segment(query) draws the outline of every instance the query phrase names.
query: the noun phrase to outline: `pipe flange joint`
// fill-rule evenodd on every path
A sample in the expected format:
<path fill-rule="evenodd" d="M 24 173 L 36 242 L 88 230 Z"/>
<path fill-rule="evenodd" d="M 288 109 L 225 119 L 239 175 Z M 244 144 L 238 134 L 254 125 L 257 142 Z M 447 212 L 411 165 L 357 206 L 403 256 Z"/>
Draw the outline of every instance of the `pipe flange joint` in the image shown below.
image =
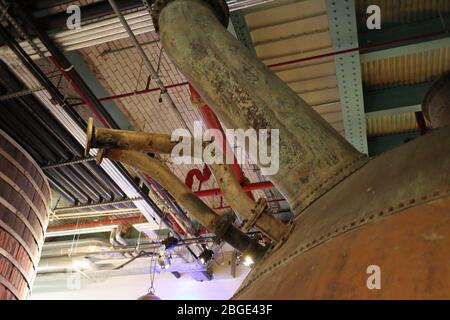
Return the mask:
<path fill-rule="evenodd" d="M 99 149 L 96 156 L 96 164 L 100 166 L 103 161 L 104 158 L 107 152 L 107 149 L 101 148 L 103 149 Z"/>
<path fill-rule="evenodd" d="M 86 136 L 85 153 L 85 157 L 89 157 L 90 150 L 92 147 L 92 142 L 94 138 L 95 131 L 94 120 L 91 116 L 88 120 L 86 133 L 87 132 Z"/>
<path fill-rule="evenodd" d="M 266 199 L 262 198 L 261 198 L 256 202 L 255 207 L 252 211 L 252 216 L 245 223 L 243 229 L 247 231 L 251 229 L 256 223 L 261 216 L 268 211 L 268 204 Z"/>
<path fill-rule="evenodd" d="M 194 0 L 202 2 L 206 4 L 212 8 L 216 16 L 222 24 L 226 27 L 228 27 L 229 21 L 230 11 L 229 13 L 229 8 L 225 0 Z M 171 2 L 178 1 L 181 0 L 154 0 L 151 9 L 151 15 L 153 20 L 153 24 L 157 32 L 159 32 L 159 16 L 165 6 Z"/>

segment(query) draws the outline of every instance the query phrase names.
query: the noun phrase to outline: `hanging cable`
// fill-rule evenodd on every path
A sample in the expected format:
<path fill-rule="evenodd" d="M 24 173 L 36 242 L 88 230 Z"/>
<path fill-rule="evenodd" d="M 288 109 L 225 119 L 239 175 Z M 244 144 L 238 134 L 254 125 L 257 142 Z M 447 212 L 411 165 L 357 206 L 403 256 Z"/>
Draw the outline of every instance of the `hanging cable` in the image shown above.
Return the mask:
<path fill-rule="evenodd" d="M 155 247 L 152 253 L 151 252 L 150 271 L 150 286 L 148 292 L 148 293 L 153 295 L 155 292 L 154 283 L 156 272 L 156 267 L 158 259 L 157 254 L 158 247 Z M 167 213 L 163 212 L 163 216 L 160 219 L 158 230 L 159 231 L 157 234 L 156 242 L 160 241 L 160 232 L 163 219 L 163 217 Z"/>

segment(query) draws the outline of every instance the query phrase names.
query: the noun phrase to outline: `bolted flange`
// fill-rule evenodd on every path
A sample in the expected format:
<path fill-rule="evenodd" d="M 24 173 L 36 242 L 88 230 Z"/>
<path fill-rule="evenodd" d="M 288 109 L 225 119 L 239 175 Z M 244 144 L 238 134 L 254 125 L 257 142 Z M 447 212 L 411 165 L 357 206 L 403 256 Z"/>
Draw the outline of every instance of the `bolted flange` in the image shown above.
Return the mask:
<path fill-rule="evenodd" d="M 95 129 L 94 124 L 94 120 L 91 116 L 88 120 L 87 127 L 86 141 L 85 148 L 85 157 L 89 157 L 90 150 L 92 145 L 92 142 L 94 137 Z"/>
<path fill-rule="evenodd" d="M 225 0 L 190 0 L 204 3 L 212 8 L 216 16 L 222 24 L 226 27 L 228 27 L 229 21 L 229 14 L 230 16 L 229 8 Z M 180 0 L 155 0 L 152 6 L 151 15 L 152 15 L 153 23 L 156 31 L 159 32 L 159 16 L 164 7 L 170 3 L 176 1 L 182 1 Z"/>

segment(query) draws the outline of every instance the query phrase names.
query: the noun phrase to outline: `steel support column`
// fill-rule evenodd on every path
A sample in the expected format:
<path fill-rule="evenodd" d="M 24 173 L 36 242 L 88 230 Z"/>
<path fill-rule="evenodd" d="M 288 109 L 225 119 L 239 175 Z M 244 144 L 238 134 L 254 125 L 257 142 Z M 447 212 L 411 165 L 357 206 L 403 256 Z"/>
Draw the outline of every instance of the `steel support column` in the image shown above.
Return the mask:
<path fill-rule="evenodd" d="M 336 65 L 336 73 L 338 81 L 345 134 L 348 141 L 357 149 L 361 152 L 367 154 L 368 152 L 366 125 L 364 110 L 364 103 L 361 74 L 360 59 L 360 55 L 358 51 L 348 53 L 335 56 L 334 60 Z M 340 51 L 359 47 L 355 8 L 354 0 L 342 1 L 326 0 L 330 31 L 334 51 Z"/>

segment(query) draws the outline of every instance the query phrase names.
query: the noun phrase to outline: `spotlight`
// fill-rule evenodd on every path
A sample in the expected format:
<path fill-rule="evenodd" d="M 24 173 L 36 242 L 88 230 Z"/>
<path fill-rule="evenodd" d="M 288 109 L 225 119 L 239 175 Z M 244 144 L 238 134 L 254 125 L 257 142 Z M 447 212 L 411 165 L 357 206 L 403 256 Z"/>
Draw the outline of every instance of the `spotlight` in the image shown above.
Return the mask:
<path fill-rule="evenodd" d="M 199 259 L 200 263 L 204 265 L 208 263 L 213 257 L 214 256 L 214 252 L 213 251 L 209 249 L 206 249 L 200 254 Z"/>
<path fill-rule="evenodd" d="M 178 241 L 179 240 L 171 236 L 169 236 L 163 240 L 162 243 L 164 245 L 165 249 L 166 252 L 171 250 L 177 245 Z"/>
<path fill-rule="evenodd" d="M 245 266 L 250 267 L 254 264 L 254 261 L 252 257 L 247 255 L 248 256 L 245 256 L 243 263 Z"/>
<path fill-rule="evenodd" d="M 171 264 L 171 260 L 169 256 L 167 256 L 163 253 L 161 253 L 158 257 L 158 264 L 161 270 L 162 269 L 167 269 L 169 268 Z"/>

